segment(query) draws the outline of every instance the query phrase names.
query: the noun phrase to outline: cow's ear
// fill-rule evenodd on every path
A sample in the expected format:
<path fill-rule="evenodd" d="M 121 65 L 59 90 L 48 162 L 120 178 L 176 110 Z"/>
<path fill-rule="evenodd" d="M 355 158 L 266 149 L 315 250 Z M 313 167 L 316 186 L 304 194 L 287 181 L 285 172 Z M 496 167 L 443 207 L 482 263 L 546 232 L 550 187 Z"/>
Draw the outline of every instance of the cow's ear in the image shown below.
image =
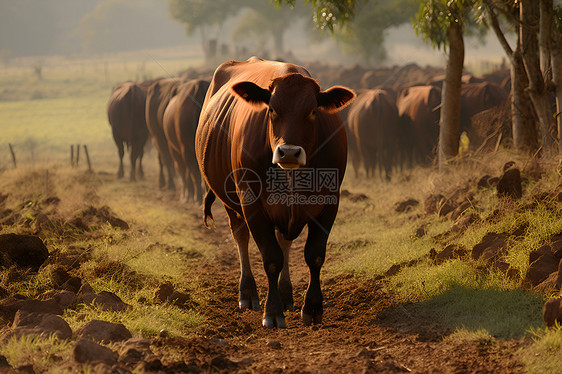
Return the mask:
<path fill-rule="evenodd" d="M 355 99 L 356 95 L 353 91 L 347 88 L 339 86 L 334 86 L 327 90 L 319 93 L 317 100 L 318 102 L 318 106 L 330 113 L 334 113 L 342 109 L 349 104 Z"/>
<path fill-rule="evenodd" d="M 271 96 L 271 91 L 262 88 L 255 84 L 251 82 L 240 82 L 233 85 L 232 89 L 235 93 L 248 102 L 254 104 L 264 103 L 268 106 Z"/>

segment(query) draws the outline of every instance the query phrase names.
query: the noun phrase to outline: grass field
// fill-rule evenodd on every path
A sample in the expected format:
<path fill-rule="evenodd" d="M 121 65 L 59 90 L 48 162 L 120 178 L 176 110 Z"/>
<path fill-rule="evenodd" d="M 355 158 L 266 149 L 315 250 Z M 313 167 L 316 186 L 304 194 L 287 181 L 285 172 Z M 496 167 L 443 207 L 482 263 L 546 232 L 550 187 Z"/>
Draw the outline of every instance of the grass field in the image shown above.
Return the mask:
<path fill-rule="evenodd" d="M 397 173 L 392 183 L 354 178 L 349 171 L 342 187 L 354 194 L 366 194 L 367 200 L 342 199 L 340 211 L 330 238 L 329 254 L 338 260 L 327 264 L 324 271 L 326 275 L 351 274 L 358 279 L 366 280 L 381 276 L 393 265 L 422 259 L 385 278 L 384 289 L 412 314 L 431 316 L 454 332 L 447 338 L 453 341 L 492 341 L 496 339 L 533 339 L 518 353 L 528 372 L 559 372 L 562 352 L 562 329 L 545 329 L 541 316 L 542 303 L 549 295 L 521 290 L 520 282 L 528 267 L 528 253 L 544 244 L 551 235 L 562 232 L 562 209 L 534 203 L 534 196 L 541 192 L 554 190 L 561 182 L 550 162 L 543 162 L 544 174 L 540 179 L 527 179 L 524 198 L 517 203 L 498 200 L 493 189 L 477 189 L 474 182 L 484 174 L 498 175 L 503 162 L 513 159 L 520 165 L 527 165 L 529 160 L 505 150 L 487 158 L 467 156 L 459 161 L 455 171 L 441 173 L 431 168 L 418 168 Z M 199 313 L 169 305 L 147 304 L 159 282 L 166 281 L 190 291 L 197 302 L 203 303 L 207 296 L 197 291 L 197 283 L 185 284 L 187 274 L 201 264 L 198 259 L 211 258 L 217 250 L 200 231 L 200 218 L 186 212 L 184 207 L 172 204 L 165 192 L 155 192 L 156 161 L 154 153 L 147 155 L 147 181 L 134 185 L 116 181 L 117 157 L 105 112 L 105 106 L 112 86 L 119 81 L 138 78 L 138 63 L 128 63 L 130 71 L 121 63 L 104 64 L 91 65 L 54 66 L 43 69 L 41 80 L 30 68 L 5 68 L 0 75 L 0 177 L 0 192 L 10 193 L 6 206 L 15 206 L 28 199 L 38 200 L 49 194 L 64 196 L 60 209 L 62 215 L 69 216 L 85 204 L 95 202 L 108 205 L 135 229 L 127 235 L 110 227 L 101 227 L 93 234 L 84 238 L 73 232 L 50 231 L 46 233 L 46 242 L 63 254 L 72 250 L 69 245 L 90 248 L 90 259 L 80 266 L 81 276 L 91 281 L 93 289 L 113 291 L 134 308 L 127 315 L 104 312 L 85 306 L 64 315 L 72 328 L 78 327 L 83 319 L 94 317 L 110 321 L 124 321 L 134 335 L 154 338 L 162 328 L 177 336 L 192 334 L 205 320 Z M 519 278 L 510 278 L 500 271 L 483 271 L 475 260 L 458 259 L 436 265 L 424 256 L 433 249 L 439 251 L 451 243 L 471 249 L 489 232 L 509 232 L 524 222 L 529 225 L 523 236 L 509 243 L 505 261 L 519 273 Z M 451 234 L 452 220 L 424 213 L 423 201 L 428 194 L 450 192 L 467 185 L 480 205 L 471 210 L 483 219 L 459 233 Z M 10 282 L 8 271 L 0 271 L 0 287 L 32 296 L 48 289 L 48 269 L 43 269 L 39 274 L 19 283 Z M 24 364 L 30 361 L 39 343 L 24 339 L 0 346 L 0 352 L 13 363 Z M 88 144 L 95 174 L 91 175 L 68 166 L 70 144 Z M 394 203 L 413 197 L 422 203 L 405 214 L 394 212 Z M 196 63 L 196 61 L 166 60 L 166 70 L 176 71 Z M 141 71 L 148 76 L 162 75 L 161 67 L 153 62 Z M 19 167 L 14 171 L 7 143 L 14 144 Z M 54 352 L 63 352 L 69 348 L 63 343 L 46 341 Z M 423 225 L 428 233 L 418 238 L 413 233 Z M 499 220 L 485 220 L 495 211 L 502 212 Z M 18 227 L 1 227 L 0 233 L 17 231 Z M 47 169 L 50 182 L 42 182 Z M 50 367 L 45 361 L 40 367 Z"/>

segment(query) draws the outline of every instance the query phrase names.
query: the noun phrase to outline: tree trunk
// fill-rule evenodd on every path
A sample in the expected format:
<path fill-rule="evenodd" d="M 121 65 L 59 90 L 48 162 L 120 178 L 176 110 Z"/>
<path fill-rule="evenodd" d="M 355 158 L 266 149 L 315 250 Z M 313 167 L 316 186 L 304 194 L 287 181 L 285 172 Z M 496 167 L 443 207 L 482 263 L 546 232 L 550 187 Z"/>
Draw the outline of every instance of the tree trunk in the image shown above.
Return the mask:
<path fill-rule="evenodd" d="M 535 152 L 538 147 L 538 143 L 536 129 L 535 125 L 536 121 L 536 116 L 528 94 L 526 90 L 529 85 L 521 55 L 521 42 L 518 22 L 513 23 L 516 29 L 517 37 L 515 51 L 511 48 L 500 26 L 493 8 L 487 1 L 487 9 L 489 18 L 489 22 L 506 54 L 510 62 L 511 90 L 511 100 L 512 130 L 514 145 L 517 150 L 524 152 Z"/>
<path fill-rule="evenodd" d="M 513 54 L 513 62 L 511 66 L 511 102 L 512 124 L 512 129 L 514 144 L 517 150 L 527 153 L 534 153 L 538 148 L 538 138 L 535 124 L 536 122 L 536 115 L 529 96 L 527 92 L 528 85 L 528 81 L 522 59 L 518 46 Z"/>
<path fill-rule="evenodd" d="M 532 101 L 539 120 L 539 126 L 541 133 L 541 140 L 543 152 L 547 155 L 551 155 L 553 148 L 553 139 L 551 135 L 552 121 L 552 111 L 550 107 L 546 90 L 546 86 L 543 77 L 543 73 L 540 68 L 540 54 L 537 36 L 539 29 L 539 3 L 533 0 L 521 0 L 520 13 L 521 24 L 520 31 L 522 49 L 522 57 L 529 81 L 529 95 Z"/>
<path fill-rule="evenodd" d="M 460 126 L 461 88 L 461 82 L 464 60 L 464 44 L 462 26 L 458 23 L 452 23 L 448 31 L 449 41 L 449 54 L 446 69 L 446 76 L 443 85 L 441 114 L 440 121 L 439 148 L 438 160 L 440 169 L 448 162 L 447 161 L 456 156 L 459 148 Z"/>
<path fill-rule="evenodd" d="M 556 103 L 556 112 L 555 114 L 557 125 L 558 152 L 559 158 L 562 157 L 562 114 L 561 116 L 562 109 L 562 34 L 553 24 L 551 55 L 552 77 L 555 91 Z"/>
<path fill-rule="evenodd" d="M 557 49 L 553 49 L 552 56 L 553 81 L 554 81 L 556 97 L 556 119 L 557 123 L 558 143 L 558 153 L 559 157 L 562 157 L 562 142 L 561 138 L 562 130 L 562 66 L 562 44 L 559 40 Z"/>

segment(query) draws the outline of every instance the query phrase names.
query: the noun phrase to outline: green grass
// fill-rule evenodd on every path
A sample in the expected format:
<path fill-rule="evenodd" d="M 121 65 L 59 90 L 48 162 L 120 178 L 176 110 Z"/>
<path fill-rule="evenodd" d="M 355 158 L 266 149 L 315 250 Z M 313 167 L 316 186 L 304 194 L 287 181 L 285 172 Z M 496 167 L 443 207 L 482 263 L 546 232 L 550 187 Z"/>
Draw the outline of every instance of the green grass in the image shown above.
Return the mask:
<path fill-rule="evenodd" d="M 0 346 L 0 355 L 5 356 L 9 364 L 13 367 L 20 367 L 26 365 L 33 365 L 34 370 L 44 372 L 54 364 L 58 362 L 69 362 L 72 360 L 71 341 L 59 340 L 52 336 L 48 338 L 33 338 L 29 336 L 24 336 L 20 338 L 11 338 L 3 342 Z"/>
<path fill-rule="evenodd" d="M 538 329 L 532 330 L 533 334 L 533 343 L 529 350 L 521 352 L 520 353 L 528 373 L 558 373 L 562 372 L 562 328 L 558 327 L 551 329 Z"/>
<path fill-rule="evenodd" d="M 13 144 L 18 162 L 43 162 L 69 160 L 70 144 L 87 144 L 91 158 L 95 162 L 100 157 L 100 153 L 106 153 L 111 147 L 113 142 L 110 129 L 105 112 L 105 107 L 109 96 L 108 92 L 99 92 L 94 95 L 28 101 L 0 102 L 0 127 L 3 132 L 2 138 L 4 142 Z M 8 153 L 6 152 L 5 165 L 8 164 Z"/>

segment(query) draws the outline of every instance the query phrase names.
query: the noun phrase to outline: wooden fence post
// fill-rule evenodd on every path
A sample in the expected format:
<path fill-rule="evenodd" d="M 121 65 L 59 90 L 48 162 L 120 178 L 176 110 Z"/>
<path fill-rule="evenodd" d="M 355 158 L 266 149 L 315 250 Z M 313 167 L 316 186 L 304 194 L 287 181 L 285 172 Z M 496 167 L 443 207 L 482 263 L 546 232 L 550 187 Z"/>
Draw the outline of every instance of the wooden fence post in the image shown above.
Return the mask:
<path fill-rule="evenodd" d="M 9 147 L 11 154 L 12 159 L 14 167 L 15 169 L 17 166 L 15 152 L 14 152 L 12 144 L 9 143 Z"/>
<path fill-rule="evenodd" d="M 70 147 L 70 161 L 71 167 L 74 167 L 74 145 L 71 144 Z"/>
<path fill-rule="evenodd" d="M 79 165 L 80 153 L 80 144 L 77 144 L 76 149 L 76 160 L 75 165 L 77 166 Z"/>
<path fill-rule="evenodd" d="M 90 171 L 91 173 L 92 169 L 90 159 L 88 151 L 87 145 L 83 145 L 84 149 L 84 151 L 86 158 L 88 166 L 88 171 Z"/>

